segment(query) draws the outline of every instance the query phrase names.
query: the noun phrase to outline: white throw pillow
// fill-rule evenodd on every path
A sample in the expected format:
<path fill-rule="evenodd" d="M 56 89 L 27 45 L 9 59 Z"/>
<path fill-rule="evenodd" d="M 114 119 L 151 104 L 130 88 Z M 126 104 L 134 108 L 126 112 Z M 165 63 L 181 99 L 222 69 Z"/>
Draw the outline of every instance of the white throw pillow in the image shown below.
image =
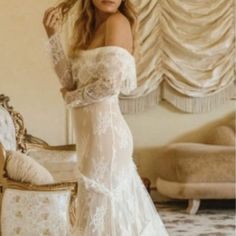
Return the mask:
<path fill-rule="evenodd" d="M 19 181 L 39 185 L 55 183 L 53 177 L 47 169 L 34 160 L 29 156 L 19 151 L 8 150 L 7 153 L 6 167 L 7 175 L 12 179 L 16 181 Z"/>

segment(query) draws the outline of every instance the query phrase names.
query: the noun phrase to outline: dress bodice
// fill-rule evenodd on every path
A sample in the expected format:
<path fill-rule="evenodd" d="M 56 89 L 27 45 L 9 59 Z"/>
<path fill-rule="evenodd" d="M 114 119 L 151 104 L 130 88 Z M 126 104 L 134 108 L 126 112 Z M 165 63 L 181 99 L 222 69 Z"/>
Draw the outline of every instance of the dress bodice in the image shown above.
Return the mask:
<path fill-rule="evenodd" d="M 119 46 L 104 46 L 96 48 L 84 50 L 80 50 L 79 56 L 71 61 L 72 67 L 72 72 L 74 80 L 77 84 L 77 86 L 82 86 L 92 82 L 97 79 L 101 79 L 105 76 L 113 76 L 114 78 L 117 73 L 122 81 L 122 85 L 120 89 L 121 93 L 128 94 L 132 90 L 136 88 L 137 84 L 136 83 L 137 79 L 136 72 L 136 65 L 134 56 L 129 52 L 125 49 Z"/>

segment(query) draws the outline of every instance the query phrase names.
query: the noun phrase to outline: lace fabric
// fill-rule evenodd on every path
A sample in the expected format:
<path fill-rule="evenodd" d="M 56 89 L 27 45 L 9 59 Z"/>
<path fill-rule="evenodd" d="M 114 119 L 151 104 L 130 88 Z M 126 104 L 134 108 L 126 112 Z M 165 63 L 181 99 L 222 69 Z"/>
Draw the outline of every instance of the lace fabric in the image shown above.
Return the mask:
<path fill-rule="evenodd" d="M 8 236 L 27 236 L 40 235 L 63 236 L 70 236 L 71 229 L 69 226 L 69 215 L 67 212 L 69 211 L 70 191 L 46 192 L 25 191 L 16 189 L 6 189 L 4 196 L 2 200 L 1 219 L 1 235 Z"/>
<path fill-rule="evenodd" d="M 146 189 L 139 176 L 133 158 L 133 136 L 120 110 L 118 96 L 121 91 L 127 93 L 136 88 L 136 74 L 135 61 L 131 54 L 123 48 L 115 46 L 104 47 L 81 51 L 78 57 L 70 61 L 71 65 L 71 72 L 73 79 L 69 76 L 66 82 L 63 70 L 58 67 L 54 67 L 60 77 L 60 81 L 72 87 L 74 82 L 76 85 L 76 89 L 67 92 L 65 98 L 65 104 L 71 111 L 76 144 L 76 150 L 78 157 L 77 175 L 79 187 L 78 188 L 77 221 L 73 236 L 82 236 L 169 236 Z M 60 51 L 61 49 L 58 37 L 51 41 L 53 43 L 51 53 L 56 47 Z M 65 60 L 63 53 L 55 53 L 55 65 L 58 61 Z"/>
<path fill-rule="evenodd" d="M 123 75 L 125 71 L 125 64 L 121 61 L 119 56 L 114 52 L 108 52 L 104 55 L 100 56 L 99 60 L 96 65 L 96 74 L 93 78 L 94 81 L 82 86 L 75 90 L 67 93 L 65 99 L 67 105 L 71 107 L 78 106 L 83 106 L 102 101 L 108 97 L 116 94 L 118 95 L 121 86 Z"/>
<path fill-rule="evenodd" d="M 75 84 L 73 79 L 71 67 L 72 67 L 71 61 L 67 58 L 64 52 L 64 50 L 60 40 L 60 33 L 56 33 L 50 37 L 45 43 L 45 48 L 48 53 L 49 53 L 50 57 L 50 61 L 57 75 L 62 86 L 63 87 L 69 90 L 75 88 Z"/>
<path fill-rule="evenodd" d="M 93 51 L 98 53 L 97 54 L 96 60 L 88 61 L 89 57 L 85 57 L 84 60 L 71 60 L 66 57 L 60 39 L 59 33 L 56 33 L 49 38 L 45 45 L 48 52 L 50 52 L 50 59 L 56 73 L 62 86 L 63 87 L 73 91 L 67 91 L 65 98 L 65 103 L 68 108 L 88 105 L 97 102 L 104 100 L 107 96 L 117 95 L 121 92 L 125 94 L 129 93 L 137 87 L 136 68 L 134 58 L 128 51 L 120 47 L 112 46 L 97 48 Z M 86 52 L 82 49 L 82 55 Z M 91 71 L 91 63 L 94 68 Z M 92 48 L 91 52 L 93 52 Z"/>

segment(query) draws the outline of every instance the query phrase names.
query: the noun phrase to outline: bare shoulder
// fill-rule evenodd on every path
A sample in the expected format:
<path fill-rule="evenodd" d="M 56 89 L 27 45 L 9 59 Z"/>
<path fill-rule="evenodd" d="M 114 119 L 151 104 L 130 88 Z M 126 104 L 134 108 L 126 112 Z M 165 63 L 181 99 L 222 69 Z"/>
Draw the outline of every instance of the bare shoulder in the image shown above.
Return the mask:
<path fill-rule="evenodd" d="M 109 17 L 106 22 L 105 44 L 106 46 L 111 45 L 123 47 L 129 51 L 131 53 L 132 53 L 133 41 L 131 26 L 129 21 L 127 17 L 121 13 L 117 12 L 110 16 Z"/>
<path fill-rule="evenodd" d="M 107 25 L 113 26 L 116 25 L 129 26 L 130 26 L 129 20 L 128 19 L 125 15 L 120 12 L 117 12 L 113 14 L 108 17 L 107 21 Z"/>

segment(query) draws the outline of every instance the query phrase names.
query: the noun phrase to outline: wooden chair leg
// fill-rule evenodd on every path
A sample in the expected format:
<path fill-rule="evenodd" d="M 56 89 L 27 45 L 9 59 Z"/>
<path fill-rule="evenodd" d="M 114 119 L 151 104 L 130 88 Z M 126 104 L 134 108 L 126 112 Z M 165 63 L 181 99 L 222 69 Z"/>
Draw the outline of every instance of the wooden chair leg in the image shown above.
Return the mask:
<path fill-rule="evenodd" d="M 189 199 L 188 202 L 188 206 L 186 210 L 186 212 L 192 215 L 196 214 L 200 206 L 200 199 Z"/>

